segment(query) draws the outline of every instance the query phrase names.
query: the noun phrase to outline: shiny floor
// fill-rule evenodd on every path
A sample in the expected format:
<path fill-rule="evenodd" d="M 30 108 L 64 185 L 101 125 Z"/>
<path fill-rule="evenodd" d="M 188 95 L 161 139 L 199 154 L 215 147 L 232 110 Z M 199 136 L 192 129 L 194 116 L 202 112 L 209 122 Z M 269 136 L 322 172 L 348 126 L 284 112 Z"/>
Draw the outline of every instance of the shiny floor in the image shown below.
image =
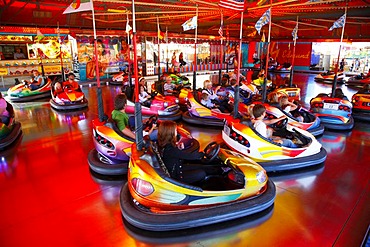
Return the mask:
<path fill-rule="evenodd" d="M 14 104 L 17 120 L 22 123 L 23 136 L 15 145 L 0 153 L 0 245 L 8 247 L 17 246 L 222 246 L 360 246 L 370 222 L 370 156 L 370 123 L 356 122 L 354 130 L 345 132 L 327 132 L 319 139 L 329 153 L 325 164 L 311 169 L 293 173 L 271 174 L 270 178 L 277 184 L 277 194 L 274 206 L 265 212 L 251 217 L 193 230 L 159 233 L 152 233 L 138 230 L 123 222 L 119 207 L 119 191 L 124 181 L 123 177 L 106 178 L 90 173 L 87 162 L 87 154 L 93 147 L 91 128 L 91 120 L 97 117 L 96 87 L 84 87 L 83 90 L 89 100 L 89 110 L 72 113 L 61 113 L 53 111 L 47 101 Z M 296 74 L 294 78 L 302 89 L 303 99 L 306 103 L 319 92 L 330 92 L 330 85 L 314 83 L 313 79 L 315 75 L 303 74 Z M 210 141 L 221 140 L 220 130 L 185 125 L 201 143 L 201 149 Z M 103 94 L 106 113 L 113 109 L 113 98 L 119 91 L 119 87 L 103 86 Z M 346 95 L 350 98 L 355 91 L 342 86 Z M 200 76 L 196 79 L 199 85 L 208 76 Z"/>

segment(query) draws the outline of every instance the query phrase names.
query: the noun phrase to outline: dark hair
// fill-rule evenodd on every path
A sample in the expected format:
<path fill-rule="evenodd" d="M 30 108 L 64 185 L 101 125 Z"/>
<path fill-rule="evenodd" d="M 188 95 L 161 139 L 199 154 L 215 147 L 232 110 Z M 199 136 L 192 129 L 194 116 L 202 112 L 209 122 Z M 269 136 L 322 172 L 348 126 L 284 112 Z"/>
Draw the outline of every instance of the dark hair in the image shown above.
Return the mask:
<path fill-rule="evenodd" d="M 230 81 L 230 85 L 233 86 L 237 84 L 237 80 L 235 79 L 231 79 Z"/>
<path fill-rule="evenodd" d="M 127 102 L 127 98 L 125 94 L 121 93 L 123 94 L 119 94 L 115 97 L 114 102 L 114 106 L 115 110 L 121 111 L 119 110 L 121 110 L 125 107 Z"/>
<path fill-rule="evenodd" d="M 334 97 L 337 98 L 343 98 L 344 96 L 344 94 L 341 88 L 336 88 L 334 92 Z"/>
<path fill-rule="evenodd" d="M 68 74 L 68 77 L 72 75 L 75 76 L 75 74 L 71 72 Z"/>
<path fill-rule="evenodd" d="M 175 131 L 177 127 L 177 126 L 176 122 L 172 121 L 162 121 L 158 128 L 158 143 L 161 148 L 165 147 L 168 143 L 169 144 L 173 146 L 176 146 L 176 138 Z"/>
<path fill-rule="evenodd" d="M 266 110 L 265 106 L 261 104 L 256 104 L 253 108 L 253 116 L 256 118 L 258 118 L 263 115 L 263 114 Z"/>
<path fill-rule="evenodd" d="M 4 98 L 3 97 L 1 91 L 0 92 L 0 99 Z"/>

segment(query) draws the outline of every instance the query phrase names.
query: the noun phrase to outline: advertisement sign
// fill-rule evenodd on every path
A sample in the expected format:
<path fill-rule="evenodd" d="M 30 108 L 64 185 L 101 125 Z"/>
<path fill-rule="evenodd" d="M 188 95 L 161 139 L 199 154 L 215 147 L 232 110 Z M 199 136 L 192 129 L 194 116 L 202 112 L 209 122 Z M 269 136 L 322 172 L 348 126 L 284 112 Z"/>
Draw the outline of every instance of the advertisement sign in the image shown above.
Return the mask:
<path fill-rule="evenodd" d="M 270 48 L 270 57 L 274 58 L 278 63 L 282 64 L 288 62 L 286 63 L 290 63 L 292 62 L 293 52 L 293 44 L 291 43 L 282 43 L 272 42 Z M 296 45 L 294 66 L 310 66 L 311 60 L 312 43 L 297 43 Z"/>

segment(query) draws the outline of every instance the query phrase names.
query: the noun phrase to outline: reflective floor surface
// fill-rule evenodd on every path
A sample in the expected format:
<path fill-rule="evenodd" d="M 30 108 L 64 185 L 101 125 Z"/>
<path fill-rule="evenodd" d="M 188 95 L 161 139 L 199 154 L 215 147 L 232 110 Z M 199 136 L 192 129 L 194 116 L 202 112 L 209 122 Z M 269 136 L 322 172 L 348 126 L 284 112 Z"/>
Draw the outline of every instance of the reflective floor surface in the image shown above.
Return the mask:
<path fill-rule="evenodd" d="M 87 154 L 93 147 L 91 127 L 91 120 L 97 117 L 96 87 L 84 87 L 83 90 L 89 100 L 89 109 L 72 113 L 61 113 L 53 111 L 47 101 L 14 104 L 17 120 L 22 123 L 23 137 L 6 150 L 0 153 L 0 245 L 8 247 L 17 246 L 222 246 L 360 246 L 370 221 L 370 157 L 370 123 L 356 122 L 354 130 L 346 132 L 332 132 L 326 131 L 320 140 L 328 152 L 328 157 L 324 165 L 291 173 L 270 174 L 270 178 L 277 184 L 277 194 L 274 206 L 266 211 L 251 217 L 193 230 L 159 233 L 152 233 L 139 230 L 127 225 L 122 219 L 119 206 L 119 191 L 125 181 L 123 177 L 108 178 L 92 174 L 88 169 Z M 319 92 L 330 92 L 331 85 L 318 84 L 313 81 L 315 75 L 297 74 L 294 78 L 302 89 L 303 99 L 306 103 Z M 201 149 L 212 140 L 221 141 L 220 129 L 186 126 L 201 143 Z M 119 87 L 103 86 L 105 112 L 109 113 L 113 108 L 113 98 L 119 91 Z M 346 95 L 350 98 L 355 91 L 342 86 Z M 198 83 L 207 76 L 197 77 Z"/>

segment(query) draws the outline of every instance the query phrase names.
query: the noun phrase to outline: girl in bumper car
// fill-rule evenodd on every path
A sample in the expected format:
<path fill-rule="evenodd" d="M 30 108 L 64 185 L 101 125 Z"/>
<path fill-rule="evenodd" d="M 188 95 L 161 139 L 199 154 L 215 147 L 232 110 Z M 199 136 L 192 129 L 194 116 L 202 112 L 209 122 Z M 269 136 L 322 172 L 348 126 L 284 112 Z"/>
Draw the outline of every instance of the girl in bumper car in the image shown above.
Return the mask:
<path fill-rule="evenodd" d="M 195 150 L 191 152 L 184 150 L 184 143 L 179 144 L 177 141 L 177 126 L 176 122 L 172 121 L 162 121 L 158 129 L 158 144 L 163 161 L 166 167 L 169 172 L 171 177 L 185 183 L 192 184 L 205 180 L 207 175 L 218 174 L 220 170 L 214 167 L 200 164 L 189 164 L 183 163 L 184 160 L 189 161 L 197 161 L 201 162 L 206 153 Z"/>

